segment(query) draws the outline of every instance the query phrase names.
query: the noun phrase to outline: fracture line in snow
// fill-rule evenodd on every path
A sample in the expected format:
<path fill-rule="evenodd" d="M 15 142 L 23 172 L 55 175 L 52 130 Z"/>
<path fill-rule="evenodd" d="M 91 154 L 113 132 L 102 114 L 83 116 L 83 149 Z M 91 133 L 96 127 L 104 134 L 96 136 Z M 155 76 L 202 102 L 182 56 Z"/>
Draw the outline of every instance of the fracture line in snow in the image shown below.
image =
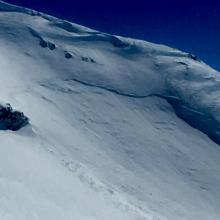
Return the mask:
<path fill-rule="evenodd" d="M 68 80 L 64 80 L 67 81 L 73 81 L 81 84 L 86 86 L 98 88 L 114 93 L 118 95 L 128 97 L 142 99 L 142 98 L 157 97 L 166 100 L 172 107 L 176 115 L 183 120 L 189 125 L 194 128 L 205 134 L 214 142 L 219 145 L 220 143 L 220 139 L 219 135 L 209 131 L 210 130 L 206 128 L 214 125 L 217 129 L 219 126 L 217 121 L 216 121 L 211 117 L 206 118 L 205 123 L 203 122 L 206 115 L 205 115 L 201 112 L 196 111 L 195 109 L 191 108 L 183 103 L 178 97 L 174 96 L 168 96 L 159 94 L 139 95 L 131 94 L 122 92 L 115 89 L 106 87 L 101 85 L 97 85 L 87 82 L 73 78 Z M 177 105 L 176 102 L 180 102 Z M 184 110 L 185 114 L 182 114 Z M 192 116 L 187 116 L 188 114 Z M 181 104 L 180 106 L 178 105 Z M 210 125 L 209 123 L 210 120 Z"/>
<path fill-rule="evenodd" d="M 101 85 L 97 85 L 87 82 L 73 78 L 69 79 L 64 80 L 66 81 L 73 81 L 81 84 L 86 86 L 93 87 L 101 89 L 114 93 L 118 95 L 123 96 L 134 98 L 146 98 L 154 96 L 159 96 L 155 94 L 143 95 L 138 95 L 126 93 L 123 92 L 115 89 L 113 88 L 109 88 Z"/>

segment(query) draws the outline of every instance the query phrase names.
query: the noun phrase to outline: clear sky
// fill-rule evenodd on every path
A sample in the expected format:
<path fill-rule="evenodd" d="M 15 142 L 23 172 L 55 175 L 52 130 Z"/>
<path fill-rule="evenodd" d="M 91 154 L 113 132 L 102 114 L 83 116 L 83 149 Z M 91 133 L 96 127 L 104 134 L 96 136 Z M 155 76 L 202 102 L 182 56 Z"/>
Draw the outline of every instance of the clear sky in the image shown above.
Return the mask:
<path fill-rule="evenodd" d="M 216 69 L 220 70 L 220 1 L 204 0 L 128 0 L 110 0 L 61 0 L 57 1 L 47 0 L 4 0 L 7 2 L 31 8 L 62 18 L 105 32 L 147 40 L 152 42 L 165 44 L 194 54 Z"/>

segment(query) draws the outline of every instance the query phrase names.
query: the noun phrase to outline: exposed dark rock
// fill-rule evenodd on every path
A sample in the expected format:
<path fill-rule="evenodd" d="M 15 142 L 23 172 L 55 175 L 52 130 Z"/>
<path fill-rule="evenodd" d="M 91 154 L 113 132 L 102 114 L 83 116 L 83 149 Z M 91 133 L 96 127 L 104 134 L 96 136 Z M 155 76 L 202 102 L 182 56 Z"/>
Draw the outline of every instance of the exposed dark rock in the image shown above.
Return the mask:
<path fill-rule="evenodd" d="M 85 57 L 81 57 L 82 61 L 89 62 L 89 58 Z"/>
<path fill-rule="evenodd" d="M 91 58 L 90 57 L 90 62 L 93 63 L 95 63 L 95 60 Z"/>
<path fill-rule="evenodd" d="M 71 53 L 67 52 L 65 52 L 65 58 L 69 59 L 73 58 L 73 55 Z"/>
<path fill-rule="evenodd" d="M 0 103 L 0 130 L 9 130 L 16 131 L 23 127 L 29 123 L 29 120 L 22 112 L 13 110 L 10 104 L 2 105 Z"/>
<path fill-rule="evenodd" d="M 81 57 L 82 61 L 87 62 L 95 63 L 95 60 L 89 57 Z"/>
<path fill-rule="evenodd" d="M 52 50 L 56 49 L 56 45 L 54 43 L 48 42 L 48 47 L 51 51 Z"/>
<path fill-rule="evenodd" d="M 188 55 L 189 58 L 195 60 L 195 61 L 199 61 L 200 63 L 200 59 L 195 55 L 190 53 Z"/>
<path fill-rule="evenodd" d="M 44 40 L 40 40 L 40 46 L 44 48 L 46 48 L 48 45 L 46 41 Z"/>
<path fill-rule="evenodd" d="M 48 49 L 52 50 L 56 49 L 56 45 L 54 43 L 48 42 L 42 39 L 40 41 L 40 46 L 44 48 L 50 48 Z"/>

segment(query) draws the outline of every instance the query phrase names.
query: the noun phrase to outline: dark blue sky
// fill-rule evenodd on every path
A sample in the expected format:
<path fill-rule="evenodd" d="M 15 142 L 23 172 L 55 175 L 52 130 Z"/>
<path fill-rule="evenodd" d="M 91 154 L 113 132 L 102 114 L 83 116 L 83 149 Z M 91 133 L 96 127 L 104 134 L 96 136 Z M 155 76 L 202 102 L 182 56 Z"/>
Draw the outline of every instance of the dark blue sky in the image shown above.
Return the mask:
<path fill-rule="evenodd" d="M 204 0 L 131 0 L 124 1 L 109 0 L 62 0 L 58 1 L 46 0 L 5 0 L 8 2 L 38 10 L 62 18 L 105 32 L 147 40 L 152 42 L 165 44 L 195 54 L 207 63 L 220 71 L 220 1 Z"/>

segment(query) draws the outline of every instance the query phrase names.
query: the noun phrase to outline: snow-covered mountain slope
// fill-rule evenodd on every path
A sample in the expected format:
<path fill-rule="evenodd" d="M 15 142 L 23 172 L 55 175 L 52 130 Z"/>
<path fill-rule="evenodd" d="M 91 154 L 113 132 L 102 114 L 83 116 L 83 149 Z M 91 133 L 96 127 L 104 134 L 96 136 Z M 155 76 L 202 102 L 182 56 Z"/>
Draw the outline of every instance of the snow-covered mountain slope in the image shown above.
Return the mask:
<path fill-rule="evenodd" d="M 0 94 L 0 102 L 9 103 L 15 109 L 24 113 L 29 119 L 29 124 L 17 131 L 0 130 L 0 220 L 73 220 L 191 220 L 220 220 L 220 152 L 219 139 L 220 77 L 218 73 L 192 55 L 164 46 L 141 41 L 114 36 L 96 31 L 27 9 L 12 6 L 0 1 L 0 75 L 1 79 Z"/>

